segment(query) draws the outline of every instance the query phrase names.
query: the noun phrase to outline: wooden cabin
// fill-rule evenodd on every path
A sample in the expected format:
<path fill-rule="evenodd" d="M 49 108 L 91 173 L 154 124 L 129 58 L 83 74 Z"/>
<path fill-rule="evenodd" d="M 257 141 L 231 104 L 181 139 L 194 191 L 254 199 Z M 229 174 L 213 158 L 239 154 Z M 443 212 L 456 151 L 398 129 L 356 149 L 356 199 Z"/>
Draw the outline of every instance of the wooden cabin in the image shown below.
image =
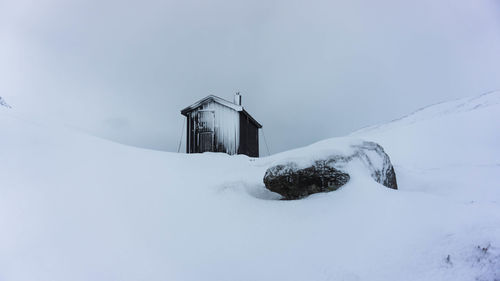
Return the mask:
<path fill-rule="evenodd" d="M 187 117 L 187 135 L 186 152 L 191 153 L 214 152 L 224 152 L 231 155 L 238 154 L 243 154 L 253 157 L 259 157 L 259 129 L 263 127 L 241 106 L 241 96 L 238 92 L 234 97 L 234 103 L 213 95 L 210 95 L 191 105 L 182 110 L 181 114 Z"/>

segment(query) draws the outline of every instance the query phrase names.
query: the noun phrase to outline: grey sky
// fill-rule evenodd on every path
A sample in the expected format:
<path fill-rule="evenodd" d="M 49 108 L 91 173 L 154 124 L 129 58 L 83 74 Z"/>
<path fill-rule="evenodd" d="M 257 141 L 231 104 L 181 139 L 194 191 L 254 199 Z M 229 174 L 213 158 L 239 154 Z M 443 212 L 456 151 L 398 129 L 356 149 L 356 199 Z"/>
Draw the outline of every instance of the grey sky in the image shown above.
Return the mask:
<path fill-rule="evenodd" d="M 399 117 L 427 104 L 481 93 L 500 88 L 500 0 L 439 0 L 403 1 L 399 0 L 303 1 L 118 1 L 0 0 L 0 94 L 17 110 L 60 121 L 100 136 L 133 145 L 170 151 L 176 151 L 183 119 L 179 110 L 210 93 L 230 100 L 235 91 L 242 91 L 244 107 L 263 125 L 272 153 L 308 144 L 325 138 L 343 135 L 361 127 Z"/>

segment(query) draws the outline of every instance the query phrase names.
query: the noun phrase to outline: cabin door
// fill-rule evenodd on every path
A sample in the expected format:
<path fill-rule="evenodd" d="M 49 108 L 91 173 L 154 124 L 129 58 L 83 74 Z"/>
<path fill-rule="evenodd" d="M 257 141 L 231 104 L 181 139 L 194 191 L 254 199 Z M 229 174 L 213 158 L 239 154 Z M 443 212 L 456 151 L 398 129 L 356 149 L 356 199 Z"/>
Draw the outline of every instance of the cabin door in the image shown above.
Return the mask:
<path fill-rule="evenodd" d="M 214 111 L 208 110 L 200 110 L 197 114 L 198 119 L 197 126 L 196 134 L 197 146 L 197 152 L 201 153 L 204 152 L 214 152 L 214 135 L 215 119 L 215 115 Z"/>

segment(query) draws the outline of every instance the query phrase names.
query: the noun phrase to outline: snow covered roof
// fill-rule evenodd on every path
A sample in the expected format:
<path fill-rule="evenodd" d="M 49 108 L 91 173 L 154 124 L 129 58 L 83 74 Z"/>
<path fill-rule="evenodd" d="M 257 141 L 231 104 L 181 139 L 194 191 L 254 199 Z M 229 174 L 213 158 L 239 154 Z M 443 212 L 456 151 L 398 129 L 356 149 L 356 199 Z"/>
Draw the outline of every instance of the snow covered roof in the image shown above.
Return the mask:
<path fill-rule="evenodd" d="M 181 114 L 187 117 L 187 113 L 191 112 L 199 107 L 203 104 L 208 102 L 213 101 L 230 108 L 236 111 L 241 112 L 247 116 L 258 128 L 262 128 L 262 125 L 258 122 L 241 106 L 221 98 L 214 95 L 210 95 L 181 110 Z"/>

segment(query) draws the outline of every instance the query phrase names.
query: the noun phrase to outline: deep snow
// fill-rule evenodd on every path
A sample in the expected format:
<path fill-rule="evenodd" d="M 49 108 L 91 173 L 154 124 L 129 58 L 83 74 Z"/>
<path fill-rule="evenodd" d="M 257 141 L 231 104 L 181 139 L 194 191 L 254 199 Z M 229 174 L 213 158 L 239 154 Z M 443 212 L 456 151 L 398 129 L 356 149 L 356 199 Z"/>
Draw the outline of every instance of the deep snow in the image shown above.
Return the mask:
<path fill-rule="evenodd" d="M 25 117 L 12 109 L 0 107 L 0 280 L 321 280 L 500 280 L 500 146 L 500 92 L 495 92 L 476 97 L 434 105 L 392 122 L 363 129 L 346 138 L 326 140 L 306 147 L 259 159 L 211 153 L 189 155 L 154 151 L 125 146 Z M 395 167 L 400 191 L 390 190 L 361 175 L 353 178 L 347 185 L 334 192 L 314 195 L 302 200 L 280 201 L 278 196 L 265 189 L 262 180 L 265 170 L 274 163 L 304 155 L 319 155 L 337 150 L 336 144 L 352 137 L 375 141 L 383 146 Z"/>

